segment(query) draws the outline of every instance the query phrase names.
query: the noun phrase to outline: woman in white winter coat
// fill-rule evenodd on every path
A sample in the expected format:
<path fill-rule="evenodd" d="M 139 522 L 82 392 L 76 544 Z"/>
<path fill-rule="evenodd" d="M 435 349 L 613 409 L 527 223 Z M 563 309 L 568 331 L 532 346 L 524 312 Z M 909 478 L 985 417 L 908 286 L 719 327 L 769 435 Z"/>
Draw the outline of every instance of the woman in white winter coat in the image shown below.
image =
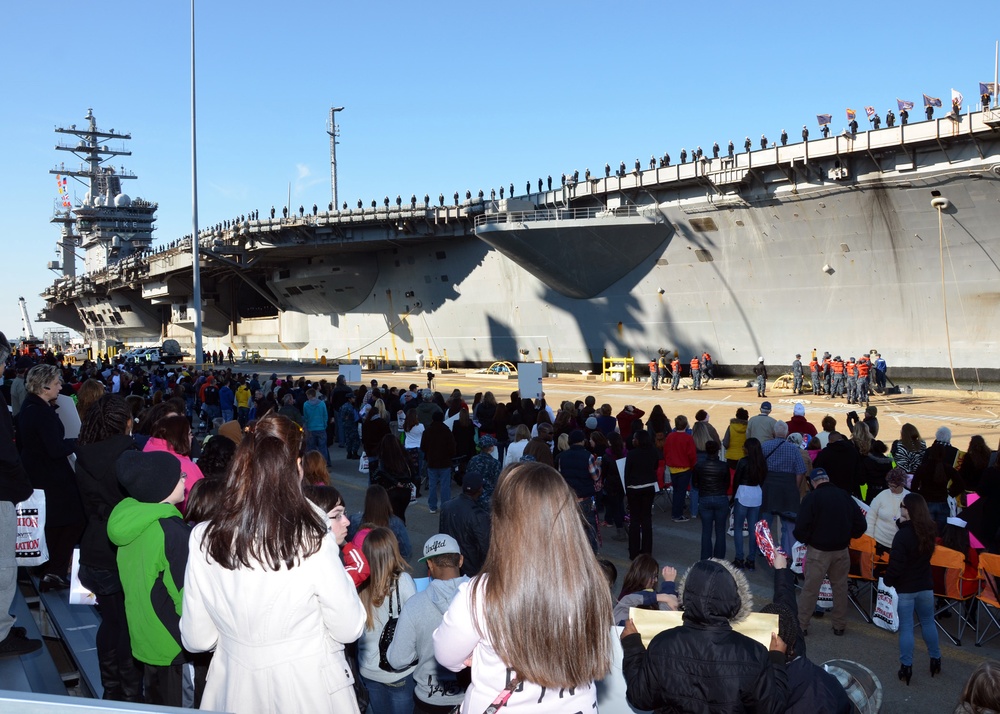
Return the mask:
<path fill-rule="evenodd" d="M 239 445 L 226 484 L 226 495 L 213 519 L 193 529 L 185 581 L 181 630 L 182 642 L 189 651 L 216 651 L 208 673 L 202 708 L 244 714 L 252 712 L 329 713 L 358 712 L 351 673 L 343 652 L 343 643 L 353 642 L 364 630 L 365 613 L 354 586 L 340 561 L 339 550 L 324 513 L 305 499 L 301 487 L 302 430 L 285 416 L 268 414 Z"/>
<path fill-rule="evenodd" d="M 523 462 L 504 470 L 492 497 L 491 546 L 481 574 L 461 586 L 434 635 L 435 657 L 442 666 L 457 672 L 471 659 L 472 679 L 461 708 L 462 714 L 480 714 L 498 697 L 507 699 L 504 711 L 536 714 L 589 712 L 597 709 L 595 683 L 609 672 L 611 649 L 612 601 L 603 574 L 590 547 L 575 495 L 557 470 L 537 462 Z"/>

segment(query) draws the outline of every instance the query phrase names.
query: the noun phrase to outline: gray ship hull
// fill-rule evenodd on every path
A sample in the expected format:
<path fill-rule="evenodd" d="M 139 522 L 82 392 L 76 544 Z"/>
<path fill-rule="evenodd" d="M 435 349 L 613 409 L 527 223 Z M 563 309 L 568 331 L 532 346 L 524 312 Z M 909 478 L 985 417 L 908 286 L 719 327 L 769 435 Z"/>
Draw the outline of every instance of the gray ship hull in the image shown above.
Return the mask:
<path fill-rule="evenodd" d="M 457 364 L 538 358 L 558 369 L 593 369 L 603 356 L 631 356 L 644 363 L 662 347 L 686 359 L 707 349 L 720 365 L 784 364 L 814 348 L 846 357 L 878 348 L 893 367 L 929 374 L 952 367 L 987 378 L 1000 372 L 1000 353 L 991 329 L 1000 315 L 1000 146 L 990 112 L 946 119 L 581 182 L 513 201 L 469 201 L 459 207 L 412 206 L 243 223 L 202 237 L 209 254 L 204 263 L 206 349 L 259 350 L 266 357 L 348 359 L 380 354 L 395 362 L 414 363 L 417 348 Z M 91 326 L 67 319 L 69 305 L 123 318 L 116 334 L 133 343 L 170 337 L 191 345 L 190 258 L 183 245 L 148 257 L 129 294 L 123 279 L 106 278 L 99 290 L 82 289 L 79 277 L 47 290 L 48 316 L 81 330 Z M 934 198 L 948 199 L 940 214 L 942 232 Z M 121 314 L 120 297 L 134 304 Z"/>

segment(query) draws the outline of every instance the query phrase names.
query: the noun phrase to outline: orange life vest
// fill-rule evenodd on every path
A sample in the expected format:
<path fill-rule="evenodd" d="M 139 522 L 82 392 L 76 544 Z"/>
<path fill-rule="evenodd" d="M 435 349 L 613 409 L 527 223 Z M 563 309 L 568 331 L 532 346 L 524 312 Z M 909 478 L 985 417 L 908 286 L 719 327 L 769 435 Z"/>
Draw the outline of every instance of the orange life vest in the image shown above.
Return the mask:
<path fill-rule="evenodd" d="M 850 361 L 845 364 L 845 368 L 847 376 L 851 376 L 852 377 L 856 375 L 855 368 L 855 363 Z"/>
<path fill-rule="evenodd" d="M 690 362 L 690 368 L 693 370 L 700 370 L 700 363 L 698 359 L 699 358 L 692 358 Z"/>
<path fill-rule="evenodd" d="M 815 358 L 810 361 L 809 366 L 811 372 L 819 372 L 819 363 Z"/>
<path fill-rule="evenodd" d="M 832 363 L 832 369 L 835 374 L 843 374 L 845 367 L 844 362 L 840 360 L 833 360 Z"/>
<path fill-rule="evenodd" d="M 680 368 L 680 360 L 676 358 L 671 361 L 670 365 L 672 372 L 678 372 L 679 374 Z"/>
<path fill-rule="evenodd" d="M 858 376 L 863 377 L 868 377 L 869 375 L 871 364 L 867 359 L 863 359 L 857 363 Z"/>

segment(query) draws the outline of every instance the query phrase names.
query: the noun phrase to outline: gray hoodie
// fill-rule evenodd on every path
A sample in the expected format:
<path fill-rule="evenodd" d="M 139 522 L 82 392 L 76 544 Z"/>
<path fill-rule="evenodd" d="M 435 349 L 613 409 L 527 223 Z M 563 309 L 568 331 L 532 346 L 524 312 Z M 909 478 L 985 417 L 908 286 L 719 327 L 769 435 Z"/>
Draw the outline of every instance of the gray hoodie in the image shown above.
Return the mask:
<path fill-rule="evenodd" d="M 388 663 L 401 670 L 416 659 L 418 663 L 413 675 L 415 682 L 415 695 L 421 701 L 433 706 L 451 706 L 462 703 L 466 685 L 458 683 L 459 675 L 444 668 L 437 663 L 434 653 L 433 633 L 441 623 L 444 615 L 461 584 L 470 580 L 465 576 L 448 580 L 431 580 L 426 590 L 416 594 L 406 601 L 398 621 L 395 635 L 387 653 Z"/>

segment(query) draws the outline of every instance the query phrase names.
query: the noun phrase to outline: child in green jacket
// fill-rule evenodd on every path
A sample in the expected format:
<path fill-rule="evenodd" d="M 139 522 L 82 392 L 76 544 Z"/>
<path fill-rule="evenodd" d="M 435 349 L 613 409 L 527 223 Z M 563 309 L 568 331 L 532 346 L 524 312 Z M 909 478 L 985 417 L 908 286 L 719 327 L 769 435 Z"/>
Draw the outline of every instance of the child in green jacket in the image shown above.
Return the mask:
<path fill-rule="evenodd" d="M 126 451 L 116 464 L 118 480 L 129 495 L 114 508 L 108 520 L 108 538 L 118 547 L 117 560 L 125 597 L 126 615 L 134 658 L 145 664 L 144 685 L 146 703 L 182 706 L 184 652 L 181 646 L 179 627 L 190 529 L 175 506 L 184 499 L 184 478 L 177 458 L 166 452 Z"/>

